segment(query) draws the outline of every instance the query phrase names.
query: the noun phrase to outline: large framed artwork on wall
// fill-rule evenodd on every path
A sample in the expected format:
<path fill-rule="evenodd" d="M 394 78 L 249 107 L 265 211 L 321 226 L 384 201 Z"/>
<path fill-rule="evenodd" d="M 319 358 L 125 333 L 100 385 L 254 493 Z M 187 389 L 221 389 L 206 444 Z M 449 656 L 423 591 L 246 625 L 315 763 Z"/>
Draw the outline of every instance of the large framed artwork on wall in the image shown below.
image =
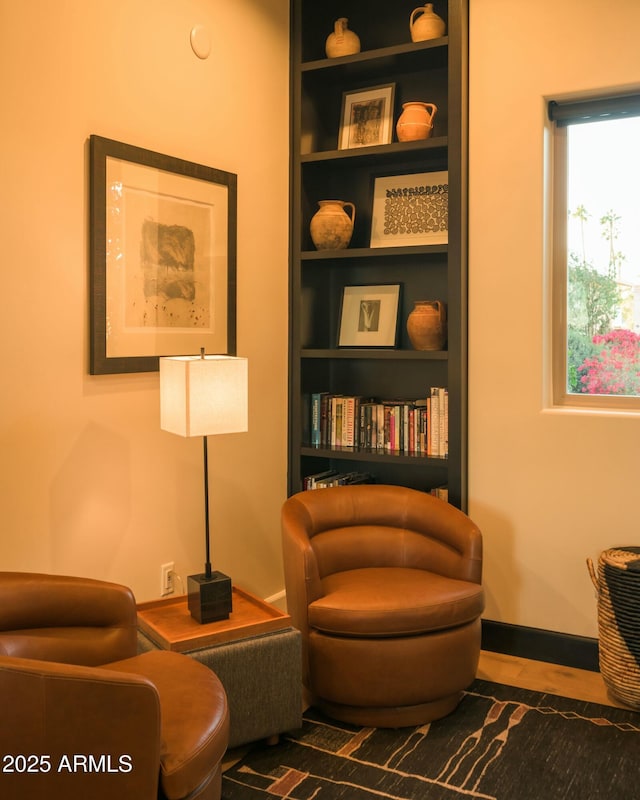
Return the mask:
<path fill-rule="evenodd" d="M 206 354 L 236 355 L 236 255 L 237 175 L 94 135 L 90 136 L 90 310 L 91 323 L 90 374 L 104 374 L 156 371 L 160 356 L 198 354 L 204 346 Z"/>

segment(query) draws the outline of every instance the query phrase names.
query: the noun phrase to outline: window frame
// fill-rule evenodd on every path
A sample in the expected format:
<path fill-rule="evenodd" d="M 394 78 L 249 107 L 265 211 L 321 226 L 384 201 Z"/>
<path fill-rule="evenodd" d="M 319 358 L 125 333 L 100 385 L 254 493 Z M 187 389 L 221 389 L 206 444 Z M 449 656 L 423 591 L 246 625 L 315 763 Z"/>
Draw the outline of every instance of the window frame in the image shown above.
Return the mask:
<path fill-rule="evenodd" d="M 549 101 L 548 114 L 551 125 L 552 145 L 552 228 L 551 333 L 551 377 L 552 405 L 558 407 L 590 410 L 640 412 L 640 396 L 570 393 L 567 388 L 568 344 L 567 311 L 568 255 L 567 241 L 568 211 L 567 195 L 568 187 L 568 129 L 571 125 L 619 118 L 640 116 L 640 95 L 635 93 L 626 95 L 604 95 L 589 100 Z"/>

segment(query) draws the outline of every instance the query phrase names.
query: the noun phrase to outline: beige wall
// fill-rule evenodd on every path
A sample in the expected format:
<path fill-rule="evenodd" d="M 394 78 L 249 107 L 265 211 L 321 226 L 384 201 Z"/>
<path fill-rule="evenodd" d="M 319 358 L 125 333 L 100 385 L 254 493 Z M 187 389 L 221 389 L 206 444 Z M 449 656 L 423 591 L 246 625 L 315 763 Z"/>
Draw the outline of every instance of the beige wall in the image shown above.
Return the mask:
<path fill-rule="evenodd" d="M 628 416 L 563 412 L 549 409 L 546 402 L 549 269 L 545 209 L 549 186 L 546 178 L 545 99 L 619 88 L 637 90 L 640 85 L 637 32 L 640 27 L 640 5 L 634 0 L 619 0 L 605 5 L 595 0 L 541 0 L 534 4 L 502 0 L 471 0 L 470 109 L 470 490 L 469 511 L 485 532 L 487 618 L 587 636 L 596 635 L 596 602 L 584 559 L 597 557 L 602 549 L 621 544 L 638 544 L 637 498 L 640 419 Z"/>
<path fill-rule="evenodd" d="M 173 559 L 181 576 L 203 569 L 204 547 L 201 440 L 186 440 L 159 430 L 158 373 L 108 376 L 88 375 L 88 317 L 87 138 L 93 133 L 238 174 L 238 355 L 248 356 L 250 373 L 250 433 L 210 438 L 213 564 L 262 597 L 282 590 L 278 511 L 286 493 L 288 126 L 288 0 L 63 0 L 0 0 L 0 33 L 2 290 L 0 294 L 0 453 L 0 568 L 88 575 L 128 583 L 141 601 L 159 596 L 160 564 Z M 188 33 L 198 23 L 211 32 L 212 52 L 208 60 L 198 60 L 191 50 Z"/>
<path fill-rule="evenodd" d="M 282 590 L 278 514 L 286 489 L 288 61 L 287 0 L 104 0 L 53 2 L 45 0 L 0 1 L 0 50 L 2 239 L 0 461 L 0 568 L 92 575 L 131 584 L 141 601 L 158 596 L 159 564 L 173 559 L 181 576 L 202 568 L 201 444 L 159 431 L 158 374 L 88 376 L 87 136 L 95 133 L 239 174 L 238 353 L 250 359 L 250 433 L 210 439 L 214 564 L 262 597 Z M 640 27 L 640 6 L 633 0 L 618 0 L 606 7 L 593 0 L 541 0 L 533 6 L 508 0 L 471 0 L 470 222 L 470 512 L 485 531 L 487 618 L 583 635 L 595 635 L 595 600 L 584 562 L 611 544 L 636 542 L 638 419 L 549 411 L 545 406 L 548 261 L 545 246 L 545 97 L 640 83 L 636 32 Z M 188 34 L 197 22 L 210 27 L 213 55 L 201 62 L 190 50 Z"/>

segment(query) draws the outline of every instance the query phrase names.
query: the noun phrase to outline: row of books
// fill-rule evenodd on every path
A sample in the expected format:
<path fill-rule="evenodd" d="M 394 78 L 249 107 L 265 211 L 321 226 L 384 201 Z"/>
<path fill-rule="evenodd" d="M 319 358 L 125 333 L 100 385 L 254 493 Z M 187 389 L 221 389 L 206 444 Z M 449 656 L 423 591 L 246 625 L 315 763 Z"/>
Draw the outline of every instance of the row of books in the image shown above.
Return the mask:
<path fill-rule="evenodd" d="M 340 473 L 337 470 L 329 469 L 324 471 L 306 476 L 303 478 L 303 489 L 306 490 L 325 488 L 333 486 L 350 485 L 374 482 L 372 474 L 353 471 Z"/>
<path fill-rule="evenodd" d="M 303 490 L 314 490 L 333 486 L 350 485 L 368 483 L 376 483 L 374 478 L 370 473 L 355 472 L 339 472 L 332 469 L 328 469 L 317 473 L 305 476 L 303 480 Z M 445 485 L 432 488 L 429 491 L 430 494 L 448 503 L 448 487 Z"/>
<path fill-rule="evenodd" d="M 310 442 L 312 446 L 331 448 L 348 447 L 442 457 L 448 457 L 448 392 L 446 388 L 432 387 L 427 397 L 413 400 L 378 400 L 326 392 L 311 393 L 310 398 Z"/>
<path fill-rule="evenodd" d="M 448 486 L 439 486 L 431 489 L 430 494 L 448 503 Z"/>

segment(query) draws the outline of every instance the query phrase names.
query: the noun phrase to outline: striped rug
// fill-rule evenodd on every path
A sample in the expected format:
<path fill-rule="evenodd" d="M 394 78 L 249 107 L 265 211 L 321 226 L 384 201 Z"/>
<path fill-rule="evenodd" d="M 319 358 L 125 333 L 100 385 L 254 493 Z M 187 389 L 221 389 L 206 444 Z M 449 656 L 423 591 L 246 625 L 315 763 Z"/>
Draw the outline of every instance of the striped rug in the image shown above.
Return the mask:
<path fill-rule="evenodd" d="M 456 711 L 444 719 L 420 727 L 391 730 L 358 727 L 335 722 L 312 710 L 305 714 L 302 728 L 282 737 L 279 745 L 256 745 L 223 776 L 223 800 L 264 800 L 271 797 L 298 800 L 457 800 L 461 798 L 487 800 L 632 800 L 640 797 L 640 713 L 520 689 L 478 680 L 470 688 Z"/>

